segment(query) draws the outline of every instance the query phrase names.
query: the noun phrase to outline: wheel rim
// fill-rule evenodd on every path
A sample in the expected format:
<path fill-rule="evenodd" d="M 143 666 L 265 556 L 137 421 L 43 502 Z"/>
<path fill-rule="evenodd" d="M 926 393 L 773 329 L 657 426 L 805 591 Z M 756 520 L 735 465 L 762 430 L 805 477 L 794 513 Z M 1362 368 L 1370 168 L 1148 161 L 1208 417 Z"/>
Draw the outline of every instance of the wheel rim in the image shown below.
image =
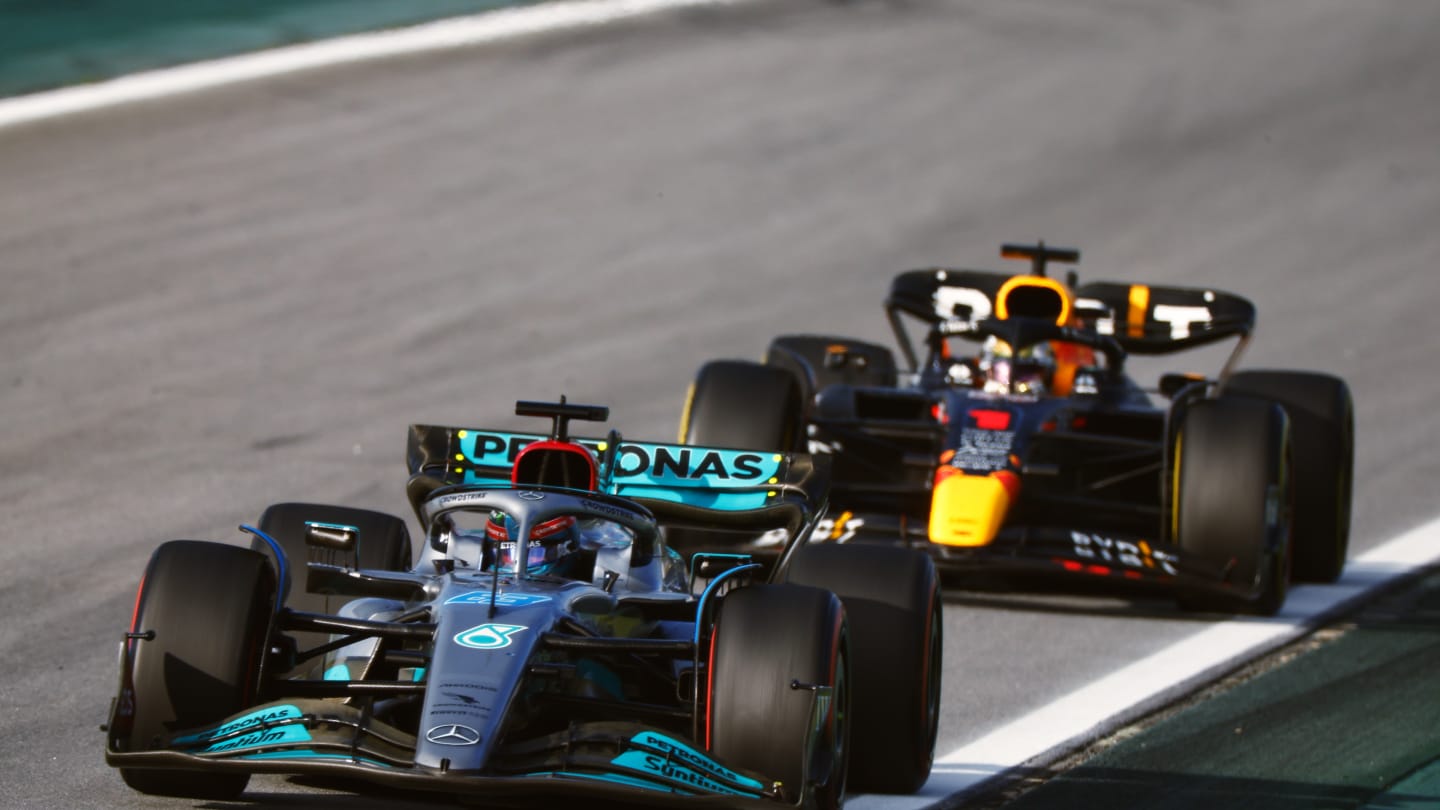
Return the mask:
<path fill-rule="evenodd" d="M 849 648 L 848 639 L 841 649 L 836 672 L 831 728 L 833 757 L 832 772 L 830 781 L 835 795 L 843 798 L 848 769 L 849 747 L 848 741 L 849 721 Z"/>
<path fill-rule="evenodd" d="M 839 808 L 843 804 L 849 768 L 849 704 L 850 700 L 848 635 L 842 629 L 831 679 L 831 700 L 828 717 L 814 753 L 810 756 L 800 789 L 802 795 L 790 797 L 796 801 L 803 801 L 805 790 L 813 790 L 811 804 L 818 808 Z M 817 767 L 829 767 L 823 782 L 817 780 L 819 775 L 810 770 Z M 818 752 L 827 748 L 831 754 L 828 763 L 818 760 Z"/>
<path fill-rule="evenodd" d="M 925 700 L 925 725 L 926 743 L 924 747 L 926 768 L 933 764 L 934 747 L 938 734 L 941 693 L 941 681 L 943 650 L 943 616 L 937 602 L 930 612 L 928 651 L 929 658 L 926 675 Z"/>

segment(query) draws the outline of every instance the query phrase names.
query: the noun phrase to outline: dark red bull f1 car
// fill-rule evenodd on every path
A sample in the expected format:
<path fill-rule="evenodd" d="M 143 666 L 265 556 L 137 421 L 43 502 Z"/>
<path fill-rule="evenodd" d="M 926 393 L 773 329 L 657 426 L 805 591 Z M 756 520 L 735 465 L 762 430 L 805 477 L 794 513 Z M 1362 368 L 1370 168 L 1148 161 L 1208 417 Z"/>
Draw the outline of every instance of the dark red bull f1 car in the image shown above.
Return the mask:
<path fill-rule="evenodd" d="M 1073 269 L 1061 280 L 1046 272 L 1051 263 L 1078 263 L 1079 252 L 1045 246 L 1002 245 L 1002 256 L 1031 262 L 1024 274 L 945 268 L 911 270 L 894 277 L 885 306 L 905 367 L 887 347 L 844 337 L 791 334 L 774 339 L 761 363 L 718 359 L 703 366 L 691 388 L 681 423 L 681 441 L 722 446 L 808 450 L 833 456 L 832 523 L 822 527 L 822 539 L 843 542 L 886 540 L 927 550 L 945 571 L 1033 572 L 1148 583 L 1170 587 L 1186 608 L 1271 614 L 1282 606 L 1289 582 L 1332 582 L 1341 574 L 1347 552 L 1353 456 L 1352 400 L 1346 382 L 1330 374 L 1282 370 L 1238 370 L 1234 367 L 1256 324 L 1255 305 L 1240 296 L 1214 289 L 1104 282 L 1078 283 Z M 1127 359 L 1178 352 L 1227 340 L 1237 345 L 1216 376 L 1168 373 L 1146 389 L 1129 374 Z"/>

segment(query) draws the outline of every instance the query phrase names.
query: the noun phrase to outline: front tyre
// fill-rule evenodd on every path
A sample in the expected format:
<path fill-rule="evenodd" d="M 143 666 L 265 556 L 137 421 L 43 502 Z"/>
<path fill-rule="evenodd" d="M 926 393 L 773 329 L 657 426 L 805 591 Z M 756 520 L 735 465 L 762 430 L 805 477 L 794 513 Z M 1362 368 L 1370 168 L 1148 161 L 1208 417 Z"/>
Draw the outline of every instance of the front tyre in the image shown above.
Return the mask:
<path fill-rule="evenodd" d="M 1255 396 L 1281 404 L 1290 418 L 1295 490 L 1294 541 L 1292 575 L 1296 582 L 1333 583 L 1341 575 L 1348 551 L 1351 509 L 1354 445 L 1353 403 L 1348 385 L 1340 378 L 1325 374 L 1293 371 L 1244 371 L 1233 374 L 1225 389 L 1226 396 Z"/>
<path fill-rule="evenodd" d="M 708 678 L 708 702 L 704 744 L 723 763 L 765 775 L 781 783 L 786 803 L 800 804 L 808 797 L 810 806 L 834 810 L 843 803 L 849 754 L 851 693 L 849 644 L 843 607 L 837 597 L 828 591 L 792 585 L 758 585 L 739 588 L 723 597 L 713 629 Z M 819 729 L 812 756 L 813 713 L 821 710 Z M 813 687 L 829 687 L 829 700 Z"/>
<path fill-rule="evenodd" d="M 1188 609 L 1228 612 L 1237 611 L 1273 616 L 1283 604 L 1288 586 L 1293 504 L 1288 421 L 1282 407 L 1257 398 L 1224 398 L 1197 402 L 1186 410 L 1176 440 L 1174 535 L 1183 552 L 1212 562 L 1231 589 L 1231 594 L 1196 593 L 1183 596 L 1181 606 Z"/>
<path fill-rule="evenodd" d="M 259 676 L 274 608 L 275 578 L 265 556 L 249 549 L 210 542 L 180 540 L 163 543 L 151 556 L 138 594 L 129 647 L 116 714 L 111 723 L 111 745 L 119 751 L 155 750 L 170 733 L 215 723 L 254 704 L 259 690 Z M 121 776 L 130 787 L 142 793 L 200 799 L 232 799 L 244 791 L 249 774 L 209 773 L 181 770 L 120 768 Z"/>
<path fill-rule="evenodd" d="M 853 691 L 853 740 L 850 773 L 851 786 L 858 791 L 903 794 L 916 792 L 929 777 L 938 730 L 943 648 L 940 582 L 933 561 L 922 552 L 885 545 L 851 545 L 822 543 L 801 546 L 786 575 L 789 582 L 827 589 L 842 598 L 851 635 Z"/>

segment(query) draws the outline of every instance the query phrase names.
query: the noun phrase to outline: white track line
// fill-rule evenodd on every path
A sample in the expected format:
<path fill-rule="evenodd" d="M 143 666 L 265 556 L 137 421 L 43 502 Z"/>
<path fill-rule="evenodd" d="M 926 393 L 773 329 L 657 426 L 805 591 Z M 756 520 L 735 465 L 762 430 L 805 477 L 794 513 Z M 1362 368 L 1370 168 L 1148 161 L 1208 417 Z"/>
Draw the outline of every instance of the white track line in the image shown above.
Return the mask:
<path fill-rule="evenodd" d="M 681 8 L 734 5 L 747 0 L 573 0 L 504 9 L 402 28 L 295 45 L 199 63 L 133 74 L 89 85 L 82 85 L 0 100 L 0 128 L 139 101 L 151 100 L 295 72 L 402 55 L 455 49 L 544 32 L 600 26 L 622 20 Z"/>
<path fill-rule="evenodd" d="M 1298 586 L 1292 589 L 1280 615 L 1270 618 L 1244 618 L 1217 623 L 1142 660 L 1129 665 L 938 759 L 923 790 L 912 796 L 857 796 L 848 806 L 855 810 L 918 810 L 1020 766 L 1041 764 L 1102 736 L 1258 655 L 1299 637 L 1314 627 L 1317 619 L 1360 600 L 1399 577 L 1440 561 L 1440 519 L 1433 520 L 1348 562 L 1340 582 L 1326 586 Z"/>

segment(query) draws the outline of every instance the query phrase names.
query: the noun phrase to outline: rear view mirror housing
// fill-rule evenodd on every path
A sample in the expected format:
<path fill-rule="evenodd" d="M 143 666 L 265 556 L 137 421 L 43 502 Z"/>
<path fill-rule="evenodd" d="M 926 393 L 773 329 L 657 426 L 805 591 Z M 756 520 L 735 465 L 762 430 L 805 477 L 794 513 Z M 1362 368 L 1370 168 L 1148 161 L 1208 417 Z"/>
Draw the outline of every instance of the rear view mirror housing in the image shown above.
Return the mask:
<path fill-rule="evenodd" d="M 357 527 L 341 524 L 306 521 L 305 541 L 309 547 L 350 554 L 354 554 L 358 546 L 359 531 Z"/>

